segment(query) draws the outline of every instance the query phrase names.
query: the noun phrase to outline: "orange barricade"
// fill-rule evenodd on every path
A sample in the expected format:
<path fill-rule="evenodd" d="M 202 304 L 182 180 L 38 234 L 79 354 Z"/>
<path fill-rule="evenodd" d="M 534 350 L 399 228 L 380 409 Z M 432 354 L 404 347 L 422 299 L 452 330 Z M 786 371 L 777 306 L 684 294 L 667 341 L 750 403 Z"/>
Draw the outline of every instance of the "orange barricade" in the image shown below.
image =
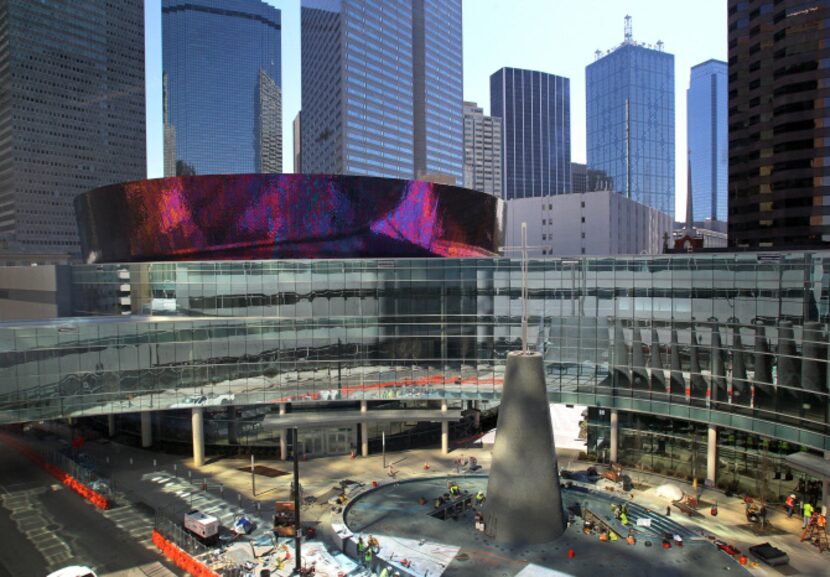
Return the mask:
<path fill-rule="evenodd" d="M 194 577 L 219 577 L 218 574 L 211 570 L 203 564 L 192 557 L 176 545 L 167 539 L 160 533 L 154 529 L 152 536 L 152 541 L 164 555 L 179 567 Z"/>
<path fill-rule="evenodd" d="M 9 446 L 14 448 L 60 482 L 83 497 L 97 507 L 101 509 L 106 510 L 110 508 L 111 504 L 108 498 L 91 489 L 58 467 L 48 462 L 39 454 L 24 443 L 6 434 L 0 434 L 0 441 Z"/>

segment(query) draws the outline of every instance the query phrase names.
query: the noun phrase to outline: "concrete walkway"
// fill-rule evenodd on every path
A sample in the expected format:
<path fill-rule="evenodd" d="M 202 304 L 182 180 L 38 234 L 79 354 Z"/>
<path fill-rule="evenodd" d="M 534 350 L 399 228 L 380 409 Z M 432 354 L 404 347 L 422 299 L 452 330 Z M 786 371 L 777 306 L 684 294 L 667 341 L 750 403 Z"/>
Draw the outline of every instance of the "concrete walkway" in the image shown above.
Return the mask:
<path fill-rule="evenodd" d="M 274 500 L 288 500 L 292 463 L 273 460 L 256 460 L 258 464 L 286 473 L 278 477 L 255 476 L 255 494 L 251 479 L 250 457 L 207 459 L 207 464 L 196 470 L 189 457 L 165 454 L 126 446 L 102 438 L 88 441 L 82 450 L 102 472 L 113 477 L 116 497 L 153 507 L 185 507 L 189 494 L 159 492 L 158 473 L 192 482 L 197 494 L 206 484 L 208 493 L 226 503 L 227 512 L 243 512 L 259 516 L 267 522 L 271 518 Z M 346 456 L 314 459 L 300 463 L 300 482 L 306 497 L 315 496 L 318 503 L 303 508 L 304 522 L 315 523 L 325 537 L 329 506 L 324 502 L 338 493 L 340 480 L 349 479 L 367 484 L 389 480 L 387 466 L 393 463 L 399 480 L 433 476 L 464 475 L 466 471 L 456 467 L 455 461 L 463 456 L 476 458 L 483 474 L 488 473 L 491 459 L 490 451 L 482 448 L 456 449 L 444 456 L 438 448 L 353 458 Z M 762 565 L 749 567 L 752 572 L 760 576 L 797 575 L 825 577 L 830 574 L 830 553 L 820 554 L 816 548 L 800 541 L 801 521 L 795 517 L 788 519 L 782 510 L 772 510 L 768 520 L 775 534 L 755 535 L 746 520 L 743 500 L 737 497 L 727 497 L 719 491 L 703 489 L 701 500 L 718 504 L 718 517 L 711 517 L 708 508 L 701 509 L 702 517 L 689 518 L 674 508 L 671 519 L 734 545 L 745 552 L 750 545 L 769 542 L 790 555 L 790 565 L 779 570 Z M 651 487 L 618 495 L 648 509 L 664 514 L 669 501 L 656 495 L 655 487 L 667 482 L 677 485 L 687 494 L 692 494 L 692 487 L 683 482 L 646 473 L 632 473 L 635 483 Z M 32 445 L 51 449 L 68 444 L 68 434 L 39 438 L 29 432 L 23 437 Z M 559 468 L 584 469 L 590 464 L 574 460 L 573 451 L 559 454 Z"/>

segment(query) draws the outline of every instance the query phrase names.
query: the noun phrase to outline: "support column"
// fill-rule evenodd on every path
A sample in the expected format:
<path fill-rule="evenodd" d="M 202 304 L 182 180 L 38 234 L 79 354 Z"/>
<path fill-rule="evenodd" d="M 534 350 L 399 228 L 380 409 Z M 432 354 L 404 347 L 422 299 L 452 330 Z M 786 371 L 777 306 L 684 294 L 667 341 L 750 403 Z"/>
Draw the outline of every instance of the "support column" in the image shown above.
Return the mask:
<path fill-rule="evenodd" d="M 443 455 L 447 455 L 449 451 L 449 423 L 447 420 L 443 420 L 441 424 L 441 450 Z M 442 399 L 441 404 L 441 413 L 447 413 L 448 409 L 447 401 Z"/>
<path fill-rule="evenodd" d="M 717 429 L 714 425 L 709 425 L 708 430 L 707 455 L 707 476 L 704 484 L 709 487 L 714 487 L 716 482 L 717 462 Z"/>
<path fill-rule="evenodd" d="M 830 478 L 825 477 L 823 480 L 822 508 L 822 512 L 826 517 L 830 512 Z M 830 461 L 830 451 L 825 451 L 824 456 L 826 460 Z"/>
<path fill-rule="evenodd" d="M 110 414 L 107 421 L 108 423 L 108 437 L 114 437 L 117 431 L 116 428 L 116 420 L 114 414 Z"/>
<path fill-rule="evenodd" d="M 192 432 L 193 460 L 194 466 L 201 467 L 204 463 L 204 457 L 205 453 L 204 440 L 203 411 L 203 407 L 194 407 L 192 410 Z"/>
<path fill-rule="evenodd" d="M 617 409 L 612 409 L 610 417 L 610 436 L 609 459 L 612 464 L 618 462 L 618 430 L 619 426 L 618 423 L 619 417 Z"/>
<path fill-rule="evenodd" d="M 148 411 L 140 412 L 141 443 L 141 448 L 148 448 L 152 446 L 152 413 Z"/>
<path fill-rule="evenodd" d="M 280 459 L 284 461 L 288 459 L 287 441 L 288 429 L 284 428 L 280 430 Z M 286 403 L 279 403 L 279 414 L 282 418 L 286 413 Z"/>
<path fill-rule="evenodd" d="M 234 406 L 228 406 L 226 413 L 228 432 L 228 445 L 238 445 L 239 427 L 239 419 L 236 407 Z"/>
<path fill-rule="evenodd" d="M 361 424 L 361 455 L 364 457 L 368 457 L 369 453 L 368 434 L 368 422 L 364 421 Z M 360 408 L 361 413 L 366 413 L 368 409 L 367 401 L 363 400 L 365 401 L 361 401 Z"/>

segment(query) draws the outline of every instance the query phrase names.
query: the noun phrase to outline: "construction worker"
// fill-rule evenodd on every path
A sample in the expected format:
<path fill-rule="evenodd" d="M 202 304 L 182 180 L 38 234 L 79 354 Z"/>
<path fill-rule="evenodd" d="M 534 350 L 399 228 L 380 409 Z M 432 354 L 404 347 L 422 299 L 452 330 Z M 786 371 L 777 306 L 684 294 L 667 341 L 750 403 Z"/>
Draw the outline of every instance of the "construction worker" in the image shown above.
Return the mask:
<path fill-rule="evenodd" d="M 441 507 L 445 502 L 445 498 L 441 495 L 435 499 L 434 506 L 435 510 Z"/>
<path fill-rule="evenodd" d="M 808 502 L 804 502 L 802 510 L 803 518 L 802 529 L 806 529 L 813 514 L 814 508 L 812 504 Z"/>
<path fill-rule="evenodd" d="M 628 519 L 627 515 L 625 511 L 621 511 L 620 514 L 619 519 L 622 525 L 627 526 L 628 524 Z"/>
<path fill-rule="evenodd" d="M 785 508 L 787 512 L 787 518 L 791 518 L 795 507 L 796 497 L 794 494 L 790 494 L 785 501 Z"/>
<path fill-rule="evenodd" d="M 362 538 L 362 536 L 361 535 L 358 539 L 357 544 L 357 552 L 359 560 L 362 557 L 366 547 L 364 542 Z"/>
<path fill-rule="evenodd" d="M 476 493 L 475 498 L 475 502 L 477 507 L 479 507 L 484 503 L 486 499 L 485 495 L 483 491 L 480 490 Z"/>
<path fill-rule="evenodd" d="M 367 569 L 371 569 L 373 557 L 373 553 L 370 547 L 367 547 L 364 552 L 363 559 L 363 564 Z"/>
<path fill-rule="evenodd" d="M 449 487 L 449 492 L 451 497 L 458 497 L 460 494 L 460 488 L 458 484 L 454 482 L 450 482 Z"/>
<path fill-rule="evenodd" d="M 379 577 L 388 577 L 390 576 L 390 572 L 389 567 L 386 567 L 385 565 L 381 571 Z"/>

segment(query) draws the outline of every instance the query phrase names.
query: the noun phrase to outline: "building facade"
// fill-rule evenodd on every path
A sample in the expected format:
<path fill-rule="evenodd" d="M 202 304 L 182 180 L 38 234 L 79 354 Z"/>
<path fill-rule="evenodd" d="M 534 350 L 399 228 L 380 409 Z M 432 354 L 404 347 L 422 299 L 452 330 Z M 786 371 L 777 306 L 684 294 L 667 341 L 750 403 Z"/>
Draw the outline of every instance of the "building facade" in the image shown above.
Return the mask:
<path fill-rule="evenodd" d="M 806 2 L 792 0 L 747 3 L 730 0 L 728 4 L 729 104 L 729 243 L 737 247 L 775 247 L 815 245 L 830 241 L 830 145 L 827 138 L 827 119 L 830 114 L 830 103 L 826 96 L 830 73 L 827 63 L 827 38 L 830 31 L 830 4 L 825 0 Z"/>
<path fill-rule="evenodd" d="M 610 176 L 619 192 L 634 200 L 670 215 L 675 215 L 675 145 L 674 56 L 663 51 L 660 43 L 654 48 L 632 41 L 628 35 L 625 42 L 586 67 L 587 164 L 590 169 L 603 170 Z"/>
<path fill-rule="evenodd" d="M 606 175 L 604 171 L 589 169 L 586 164 L 576 163 L 571 162 L 571 192 L 576 193 L 581 193 L 608 190 L 615 190 L 613 179 Z"/>
<path fill-rule="evenodd" d="M 490 76 L 491 116 L 502 118 L 502 192 L 505 199 L 549 196 L 571 191 L 570 98 L 570 82 L 568 78 L 542 72 L 511 68 L 503 68 Z"/>
<path fill-rule="evenodd" d="M 500 118 L 484 115 L 483 109 L 473 102 L 464 102 L 464 186 L 475 190 L 502 197 L 502 126 Z"/>
<path fill-rule="evenodd" d="M 515 247 L 521 246 L 521 224 L 527 223 L 528 254 L 534 257 L 555 256 L 660 254 L 672 232 L 673 222 L 671 216 L 627 198 L 610 190 L 510 200 L 507 204 L 506 246 Z"/>
<path fill-rule="evenodd" d="M 692 67 L 689 88 L 687 92 L 687 139 L 693 196 L 693 222 L 708 220 L 726 222 L 727 217 L 728 161 L 727 81 L 728 67 L 726 62 L 709 60 Z"/>
<path fill-rule="evenodd" d="M 434 181 L 444 174 L 458 184 L 463 183 L 461 0 L 398 0 L 382 2 L 375 0 L 303 0 L 301 12 L 302 42 L 302 134 L 303 168 L 305 172 L 379 176 L 409 179 L 431 175 Z"/>
<path fill-rule="evenodd" d="M 187 0 L 162 0 L 162 59 L 165 95 L 165 157 L 176 158 L 173 168 L 165 161 L 165 175 L 227 174 L 261 172 L 282 172 L 281 12 L 261 1 Z"/>
<path fill-rule="evenodd" d="M 79 242 L 73 207 L 74 196 L 93 187 L 117 181 L 145 178 L 146 170 L 144 42 L 143 2 L 130 0 L 114 5 L 106 1 L 33 3 L 25 0 L 10 0 L 0 4 L 0 180 L 0 245 L 10 251 L 78 254 Z"/>

